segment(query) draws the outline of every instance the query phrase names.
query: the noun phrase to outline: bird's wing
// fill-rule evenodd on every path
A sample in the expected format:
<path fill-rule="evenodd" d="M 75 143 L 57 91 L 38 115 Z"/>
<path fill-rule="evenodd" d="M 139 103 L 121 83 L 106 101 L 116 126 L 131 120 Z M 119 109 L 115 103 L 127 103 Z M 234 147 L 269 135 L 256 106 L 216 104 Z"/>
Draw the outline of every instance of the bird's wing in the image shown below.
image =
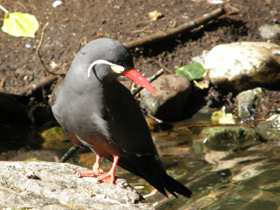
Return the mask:
<path fill-rule="evenodd" d="M 140 109 L 136 101 L 127 88 L 125 87 L 117 81 L 103 87 L 104 93 L 104 116 L 108 123 L 109 127 L 109 131 L 111 135 L 112 140 L 123 149 L 126 153 L 131 154 L 140 155 L 157 155 L 156 149 L 151 137 L 149 129 Z"/>

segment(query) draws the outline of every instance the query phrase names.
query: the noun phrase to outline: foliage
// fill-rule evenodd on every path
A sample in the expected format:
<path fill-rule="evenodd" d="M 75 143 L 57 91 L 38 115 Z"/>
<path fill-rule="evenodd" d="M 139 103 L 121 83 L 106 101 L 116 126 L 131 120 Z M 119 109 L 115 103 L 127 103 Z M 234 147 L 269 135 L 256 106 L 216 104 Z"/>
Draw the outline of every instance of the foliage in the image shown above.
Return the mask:
<path fill-rule="evenodd" d="M 189 64 L 181 67 L 175 66 L 175 73 L 176 75 L 186 77 L 189 81 L 193 81 L 199 88 L 203 89 L 203 87 L 199 87 L 201 86 L 197 83 L 196 79 L 200 79 L 201 78 L 205 75 L 206 71 L 203 65 L 203 64 L 196 62 Z"/>
<path fill-rule="evenodd" d="M 192 81 L 196 79 L 202 78 L 206 72 L 202 64 L 197 62 L 195 62 L 181 67 L 175 66 L 176 74 L 177 75 L 185 77 L 190 81 Z"/>
<path fill-rule="evenodd" d="M 3 21 L 2 30 L 4 32 L 9 34 L 10 35 L 18 37 L 30 37 L 34 38 L 35 34 L 39 27 L 39 25 L 38 21 L 35 16 L 32 15 L 28 13 L 15 12 L 11 13 L 3 7 L 0 4 L 0 9 L 4 11 L 5 12 L 5 16 Z"/>

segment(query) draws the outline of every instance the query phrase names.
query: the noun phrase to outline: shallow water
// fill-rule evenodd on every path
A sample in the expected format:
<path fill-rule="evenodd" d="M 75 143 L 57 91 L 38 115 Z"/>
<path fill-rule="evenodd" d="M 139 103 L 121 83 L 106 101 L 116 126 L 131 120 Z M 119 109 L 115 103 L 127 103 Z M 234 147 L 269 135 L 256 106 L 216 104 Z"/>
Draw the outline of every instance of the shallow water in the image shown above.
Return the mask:
<path fill-rule="evenodd" d="M 166 199 L 160 198 L 154 199 L 151 197 L 147 199 L 154 203 L 157 209 L 161 210 L 170 209 L 201 209 L 205 210 L 232 209 L 242 209 L 247 210 L 254 209 L 277 209 L 280 204 L 280 147 L 280 142 L 256 142 L 255 145 L 249 147 L 223 151 L 219 150 L 209 150 L 205 152 L 201 152 L 195 149 L 193 142 L 190 143 L 190 134 L 186 134 L 186 143 L 172 147 L 169 151 L 175 150 L 177 154 L 173 156 L 169 154 L 168 158 L 172 159 L 176 159 L 176 164 L 168 168 L 169 175 L 180 174 L 178 180 L 190 188 L 193 193 L 192 197 L 189 199 L 180 196 L 178 200 L 173 197 Z M 172 130 L 174 137 L 176 133 L 181 130 L 180 127 L 190 127 L 191 135 L 195 135 L 203 126 L 211 126 L 204 123 L 189 126 L 188 122 L 185 124 L 181 122 L 179 126 Z M 164 151 L 161 150 L 161 155 L 165 156 Z"/>
<path fill-rule="evenodd" d="M 280 142 L 262 142 L 258 141 L 255 145 L 243 148 L 236 148 L 224 151 L 218 150 L 209 150 L 202 152 L 196 148 L 193 140 L 203 127 L 207 127 L 212 126 L 206 121 L 194 121 L 191 120 L 173 124 L 173 129 L 163 132 L 153 133 L 153 137 L 162 160 L 169 174 L 192 190 L 193 194 L 190 199 L 180 196 L 177 200 L 172 196 L 167 198 L 156 191 L 143 180 L 135 176 L 120 168 L 117 169 L 117 174 L 126 179 L 132 185 L 149 201 L 159 210 L 174 209 L 184 210 L 191 209 L 216 210 L 220 209 L 224 210 L 237 209 L 241 210 L 260 209 L 279 209 L 280 203 Z M 5 148 L 9 150 L 1 153 L 0 160 L 24 160 L 32 158 L 49 161 L 57 161 L 64 151 L 60 149 L 47 148 L 38 150 L 37 142 L 43 140 L 33 128 L 26 128 L 19 130 L 15 128 L 20 133 L 11 135 L 13 145 L 17 138 L 23 139 L 27 139 L 28 145 L 25 149 L 18 150 L 21 146 L 12 150 L 10 146 L 2 136 L 2 141 L 6 142 Z M 86 151 L 80 151 L 69 161 L 76 164 L 81 162 L 90 167 L 94 160 L 94 156 Z M 106 171 L 112 164 L 104 160 L 102 164 Z M 7 132 L 11 132 L 13 128 L 9 127 Z M 69 141 L 64 143 L 69 147 Z"/>

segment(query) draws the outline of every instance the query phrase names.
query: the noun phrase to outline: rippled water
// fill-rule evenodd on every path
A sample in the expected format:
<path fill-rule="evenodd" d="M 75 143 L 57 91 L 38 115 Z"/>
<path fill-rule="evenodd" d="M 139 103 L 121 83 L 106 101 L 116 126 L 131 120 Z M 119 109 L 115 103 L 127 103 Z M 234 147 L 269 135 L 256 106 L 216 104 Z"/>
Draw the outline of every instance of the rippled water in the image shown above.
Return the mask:
<path fill-rule="evenodd" d="M 174 149 L 178 155 L 174 156 L 170 155 L 168 157 L 177 164 L 167 168 L 170 174 L 187 186 L 193 191 L 193 196 L 189 199 L 180 196 L 178 200 L 171 197 L 168 199 L 158 199 L 148 198 L 159 210 L 168 209 L 204 209 L 202 210 L 235 209 L 253 210 L 260 209 L 279 209 L 280 203 L 280 147 L 280 142 L 258 142 L 253 146 L 245 148 L 235 148 L 232 152 L 231 150 L 221 151 L 209 150 L 202 154 L 193 147 L 193 142 L 190 142 L 189 134 L 186 134 L 186 144 L 179 143 L 183 139 L 178 139 L 179 145 L 173 147 L 169 152 Z M 195 131 L 206 125 L 197 123 L 196 126 L 191 125 L 190 129 Z M 162 150 L 161 155 L 166 156 Z M 179 129 L 184 124 L 180 123 Z M 174 132 L 178 133 L 178 128 Z M 180 149 L 183 152 L 179 153 Z M 190 125 L 188 122 L 186 125 Z"/>
<path fill-rule="evenodd" d="M 280 208 L 280 142 L 256 142 L 255 145 L 244 148 L 236 148 L 224 151 L 214 149 L 203 152 L 197 150 L 193 141 L 194 137 L 199 134 L 200 130 L 204 127 L 211 126 L 206 122 L 193 122 L 187 121 L 174 124 L 172 130 L 152 134 L 162 160 L 169 174 L 176 179 L 190 188 L 193 192 L 193 196 L 189 199 L 179 196 L 178 200 L 171 196 L 168 199 L 149 186 L 145 181 L 119 168 L 117 170 L 117 174 L 126 179 L 132 185 L 149 201 L 159 210 L 174 209 L 183 210 L 192 209 L 215 210 L 221 209 L 222 210 L 234 209 L 245 210 L 267 209 L 271 210 Z M 56 161 L 63 152 L 52 149 L 44 149 L 38 150 L 34 149 L 34 143 L 31 143 L 30 149 L 12 153 L 6 152 L 1 152 L 1 160 L 22 160 L 35 157 L 40 160 Z M 88 163 L 86 165 L 90 167 L 94 158 L 91 153 L 80 153 L 75 154 L 77 155 L 70 160 L 72 161 L 85 159 Z M 28 138 L 30 142 L 30 137 L 35 138 L 31 142 L 42 141 L 37 132 L 29 128 Z M 103 160 L 102 164 L 108 169 L 111 163 Z M 13 137 L 12 141 L 16 141 L 16 137 Z M 20 138 L 25 135 L 20 134 Z M 46 155 L 49 159 L 44 159 Z M 13 128 L 9 128 L 9 133 L 12 129 Z"/>

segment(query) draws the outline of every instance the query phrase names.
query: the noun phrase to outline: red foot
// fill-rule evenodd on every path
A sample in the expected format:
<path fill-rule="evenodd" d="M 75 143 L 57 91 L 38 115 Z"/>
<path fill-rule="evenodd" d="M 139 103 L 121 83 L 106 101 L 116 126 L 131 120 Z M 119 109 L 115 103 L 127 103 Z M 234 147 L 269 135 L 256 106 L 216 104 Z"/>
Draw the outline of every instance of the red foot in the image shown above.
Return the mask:
<path fill-rule="evenodd" d="M 113 164 L 112 167 L 109 172 L 105 173 L 102 172 L 104 171 L 100 168 L 99 167 L 100 160 L 100 156 L 97 155 L 97 158 L 92 170 L 81 172 L 77 172 L 77 175 L 78 173 L 80 177 L 96 177 L 100 180 L 98 181 L 109 183 L 115 183 L 116 178 L 115 177 L 115 172 L 116 168 L 119 158 L 119 156 L 114 156 Z"/>
<path fill-rule="evenodd" d="M 99 180 L 99 181 L 109 183 L 115 183 L 116 178 L 115 177 L 115 172 L 116 168 L 119 158 L 119 156 L 114 156 L 113 164 L 112 167 L 109 172 L 102 174 L 101 174 L 97 176 Z"/>
<path fill-rule="evenodd" d="M 113 184 L 115 183 L 115 179 L 116 179 L 114 174 L 110 171 L 107 173 L 105 173 L 98 176 L 96 177 L 100 180 L 99 181 L 107 183 L 113 183 Z"/>
<path fill-rule="evenodd" d="M 102 174 L 103 172 L 103 170 L 99 167 L 99 163 L 96 162 L 93 166 L 93 170 L 84 171 L 80 171 L 76 173 L 78 174 L 80 178 L 85 177 L 96 177 Z"/>
<path fill-rule="evenodd" d="M 87 171 L 78 171 L 77 174 L 78 174 L 80 178 L 85 177 L 97 177 L 97 175 L 93 170 L 89 170 Z"/>

